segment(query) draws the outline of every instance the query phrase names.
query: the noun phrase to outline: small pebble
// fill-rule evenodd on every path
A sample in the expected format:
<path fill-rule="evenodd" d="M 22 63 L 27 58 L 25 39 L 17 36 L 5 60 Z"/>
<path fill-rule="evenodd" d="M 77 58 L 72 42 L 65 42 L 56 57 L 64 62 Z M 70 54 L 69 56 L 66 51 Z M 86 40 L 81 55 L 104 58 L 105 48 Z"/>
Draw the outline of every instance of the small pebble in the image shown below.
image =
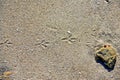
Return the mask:
<path fill-rule="evenodd" d="M 113 75 L 111 75 L 110 78 L 113 78 Z"/>

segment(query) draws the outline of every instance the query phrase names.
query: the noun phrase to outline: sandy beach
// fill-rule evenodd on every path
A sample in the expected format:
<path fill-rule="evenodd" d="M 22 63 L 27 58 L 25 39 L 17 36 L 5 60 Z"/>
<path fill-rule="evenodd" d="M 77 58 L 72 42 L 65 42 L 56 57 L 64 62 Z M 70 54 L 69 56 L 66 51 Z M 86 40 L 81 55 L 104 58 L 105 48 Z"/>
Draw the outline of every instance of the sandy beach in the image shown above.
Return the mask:
<path fill-rule="evenodd" d="M 120 56 L 119 58 L 120 49 L 120 0 L 110 0 L 107 3 L 106 0 L 0 0 L 0 71 L 0 75 L 6 70 L 10 70 L 14 73 L 10 76 L 10 80 L 120 80 Z M 95 47 L 102 42 L 109 43 L 116 49 L 118 54 L 117 61 L 114 70 L 110 71 L 106 69 L 100 64 L 95 61 L 94 57 L 95 51 Z M 1 70 L 3 67 L 4 71 Z"/>

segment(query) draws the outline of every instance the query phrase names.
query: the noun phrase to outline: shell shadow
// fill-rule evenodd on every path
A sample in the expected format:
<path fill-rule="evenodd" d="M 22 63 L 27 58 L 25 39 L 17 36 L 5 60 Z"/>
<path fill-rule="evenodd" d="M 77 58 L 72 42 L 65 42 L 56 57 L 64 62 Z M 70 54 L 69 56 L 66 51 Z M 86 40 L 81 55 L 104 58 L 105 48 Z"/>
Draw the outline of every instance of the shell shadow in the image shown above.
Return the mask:
<path fill-rule="evenodd" d="M 109 72 L 110 72 L 115 69 L 113 68 L 115 67 L 109 68 L 106 64 L 105 66 L 105 62 L 99 59 L 100 60 L 96 60 L 96 62 L 100 64 Z M 114 64 L 114 66 L 115 66 L 115 65 Z"/>

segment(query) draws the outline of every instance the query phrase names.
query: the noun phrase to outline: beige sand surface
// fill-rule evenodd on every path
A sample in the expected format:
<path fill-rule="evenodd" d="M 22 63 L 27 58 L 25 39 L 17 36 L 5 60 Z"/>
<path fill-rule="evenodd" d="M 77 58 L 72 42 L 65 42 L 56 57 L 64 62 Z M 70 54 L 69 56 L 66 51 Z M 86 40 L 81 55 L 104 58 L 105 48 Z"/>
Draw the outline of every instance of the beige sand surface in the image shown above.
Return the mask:
<path fill-rule="evenodd" d="M 110 0 L 110 3 L 105 2 L 105 0 L 0 0 L 0 57 L 0 67 L 6 66 L 15 74 L 11 75 L 11 79 L 16 80 L 120 80 L 120 57 L 117 58 L 117 62 L 115 67 L 113 71 L 108 72 L 108 70 L 104 68 L 101 64 L 95 62 L 94 57 L 94 53 L 95 53 L 94 49 L 97 44 L 102 41 L 107 42 L 111 44 L 116 48 L 118 53 L 120 53 L 120 0 Z"/>

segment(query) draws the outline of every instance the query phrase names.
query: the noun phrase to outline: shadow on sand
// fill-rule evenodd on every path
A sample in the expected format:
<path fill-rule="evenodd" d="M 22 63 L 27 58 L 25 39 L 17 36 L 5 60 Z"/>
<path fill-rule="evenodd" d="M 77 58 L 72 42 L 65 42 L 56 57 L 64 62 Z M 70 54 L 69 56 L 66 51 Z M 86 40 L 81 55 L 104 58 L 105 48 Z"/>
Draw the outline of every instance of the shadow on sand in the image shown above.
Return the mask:
<path fill-rule="evenodd" d="M 98 60 L 96 62 L 99 63 L 109 72 L 111 72 L 112 70 L 114 70 L 114 67 L 113 68 L 110 68 L 107 65 L 105 65 L 104 61 Z M 114 66 L 115 66 L 115 65 Z"/>

